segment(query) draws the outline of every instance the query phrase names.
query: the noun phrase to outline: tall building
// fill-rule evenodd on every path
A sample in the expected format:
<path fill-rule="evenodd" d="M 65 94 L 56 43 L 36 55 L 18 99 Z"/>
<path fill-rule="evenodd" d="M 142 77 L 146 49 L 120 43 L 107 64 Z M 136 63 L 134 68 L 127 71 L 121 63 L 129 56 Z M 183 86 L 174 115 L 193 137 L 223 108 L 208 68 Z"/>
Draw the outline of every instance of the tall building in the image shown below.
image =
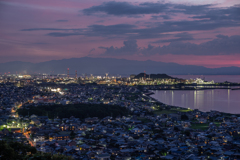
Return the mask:
<path fill-rule="evenodd" d="M 67 77 L 69 80 L 69 68 L 67 68 Z"/>
<path fill-rule="evenodd" d="M 77 69 L 75 72 L 75 79 L 79 78 L 77 76 Z"/>
<path fill-rule="evenodd" d="M 105 79 L 108 79 L 108 73 L 105 74 Z"/>

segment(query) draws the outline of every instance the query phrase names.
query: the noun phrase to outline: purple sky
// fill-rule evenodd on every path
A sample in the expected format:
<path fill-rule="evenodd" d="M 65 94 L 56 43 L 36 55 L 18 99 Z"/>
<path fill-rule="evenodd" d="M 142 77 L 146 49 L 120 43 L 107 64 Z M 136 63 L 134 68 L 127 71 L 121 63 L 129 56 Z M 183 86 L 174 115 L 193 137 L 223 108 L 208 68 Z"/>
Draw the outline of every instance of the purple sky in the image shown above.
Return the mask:
<path fill-rule="evenodd" d="M 122 58 L 136 60 L 150 60 L 183 64 L 199 65 L 213 68 L 229 66 L 236 66 L 240 67 L 240 4 L 239 0 L 196 0 L 185 0 L 145 1 L 147 0 L 129 1 L 78 0 L 1 0 L 0 5 L 0 63 L 4 62 L 17 61 L 38 62 L 68 58 L 89 56 L 94 57 L 103 57 Z"/>

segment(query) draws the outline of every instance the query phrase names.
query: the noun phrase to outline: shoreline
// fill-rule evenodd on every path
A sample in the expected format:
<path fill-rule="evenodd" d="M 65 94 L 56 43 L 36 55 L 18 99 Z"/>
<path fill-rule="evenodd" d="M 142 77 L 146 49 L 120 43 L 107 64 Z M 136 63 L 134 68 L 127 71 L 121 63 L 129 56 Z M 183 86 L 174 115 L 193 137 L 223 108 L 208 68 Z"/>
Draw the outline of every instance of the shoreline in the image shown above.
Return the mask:
<path fill-rule="evenodd" d="M 174 106 L 166 104 L 150 96 L 156 93 L 149 91 L 151 92 L 143 93 L 143 94 L 150 99 L 159 103 L 162 105 L 168 106 L 172 108 L 179 108 L 185 110 L 189 108 L 187 108 L 186 108 L 178 106 Z M 190 108 L 192 110 L 198 110 L 200 112 L 206 113 L 211 112 L 215 112 L 213 111 L 218 112 L 222 114 L 229 115 L 235 115 L 240 116 L 240 113 L 236 114 L 237 113 L 231 113 L 223 112 L 215 110 L 206 111 L 202 111 L 198 109 L 192 109 Z"/>
<path fill-rule="evenodd" d="M 206 87 L 207 86 L 202 87 L 198 86 L 183 86 L 180 88 L 181 87 L 171 88 L 174 86 L 161 86 L 163 87 L 155 86 L 148 86 L 149 88 L 147 89 L 148 91 L 153 90 L 204 90 L 219 89 L 227 89 L 236 90 L 240 90 L 240 87 L 238 86 L 223 86 L 215 87 L 217 86 L 213 87 L 215 86 L 210 87 L 212 86 Z"/>
<path fill-rule="evenodd" d="M 169 88 L 159 89 L 161 88 L 157 89 L 153 88 L 154 89 L 148 89 L 151 90 L 205 90 L 220 89 L 225 89 L 236 90 L 240 90 L 240 86 L 239 88 L 231 88 L 225 87 L 223 88 L 174 88 L 176 89 Z"/>

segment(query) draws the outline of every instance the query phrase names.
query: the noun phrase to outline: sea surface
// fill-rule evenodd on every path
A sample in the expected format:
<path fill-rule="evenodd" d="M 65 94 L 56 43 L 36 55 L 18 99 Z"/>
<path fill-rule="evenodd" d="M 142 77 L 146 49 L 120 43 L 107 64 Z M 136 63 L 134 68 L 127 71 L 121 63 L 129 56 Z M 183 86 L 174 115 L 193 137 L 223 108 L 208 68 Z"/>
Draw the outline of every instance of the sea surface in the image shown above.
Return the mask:
<path fill-rule="evenodd" d="M 240 75 L 170 75 L 173 77 L 185 79 L 194 79 L 199 78 L 207 80 L 205 81 L 210 81 L 214 80 L 214 82 L 224 82 L 226 81 L 231 82 L 240 83 Z"/>
<path fill-rule="evenodd" d="M 214 110 L 227 113 L 240 114 L 240 90 L 222 89 L 211 89 L 207 90 L 165 90 L 167 91 L 161 90 L 156 90 L 151 92 L 156 93 L 150 96 L 165 104 L 170 105 L 177 106 L 185 108 L 198 109 L 205 112 L 207 111 Z"/>

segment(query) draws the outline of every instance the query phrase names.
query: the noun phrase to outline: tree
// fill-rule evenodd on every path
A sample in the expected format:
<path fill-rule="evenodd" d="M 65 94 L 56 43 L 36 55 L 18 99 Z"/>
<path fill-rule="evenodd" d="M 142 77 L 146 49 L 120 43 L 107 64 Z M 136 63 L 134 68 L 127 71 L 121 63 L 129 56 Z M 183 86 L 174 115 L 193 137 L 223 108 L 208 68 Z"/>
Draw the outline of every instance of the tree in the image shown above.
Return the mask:
<path fill-rule="evenodd" d="M 179 128 L 175 126 L 174 127 L 174 131 L 178 132 L 179 130 Z"/>
<path fill-rule="evenodd" d="M 183 121 L 188 120 L 189 120 L 188 116 L 184 114 L 185 115 L 181 115 L 181 120 L 185 120 Z"/>
<path fill-rule="evenodd" d="M 23 143 L 16 142 L 12 142 L 0 141 L 0 159 L 7 160 L 17 160 L 15 159 L 22 160 L 73 160 L 73 158 L 72 157 L 59 154 L 51 155 L 51 153 L 45 153 L 37 152 L 36 148 L 31 146 L 22 144 Z"/>
<path fill-rule="evenodd" d="M 36 148 L 32 147 L 28 145 L 25 145 L 21 143 L 16 142 L 12 142 L 0 141 L 0 151 L 1 159 L 10 159 L 8 160 L 17 159 L 24 159 L 24 157 L 28 154 L 26 153 L 30 153 L 30 156 L 36 154 L 37 152 Z"/>
<path fill-rule="evenodd" d="M 48 115 L 49 118 L 54 118 L 54 114 L 55 116 L 57 112 L 59 117 L 60 118 L 64 118 L 73 116 L 77 118 L 83 119 L 89 117 L 96 117 L 103 118 L 107 116 L 117 117 L 119 115 L 123 116 L 128 114 L 128 110 L 127 108 L 115 105 L 97 104 L 78 104 L 60 105 L 55 104 L 50 106 L 46 105 L 36 107 L 32 106 L 29 106 L 29 109 L 28 109 L 24 107 L 17 110 L 18 114 L 24 116 L 28 115 L 28 111 L 30 115 L 34 114 L 40 116 Z"/>
<path fill-rule="evenodd" d="M 73 159 L 72 157 L 59 154 L 57 154 L 51 155 L 51 153 L 38 153 L 36 154 L 32 157 L 29 159 L 36 160 L 73 160 Z"/>
<path fill-rule="evenodd" d="M 187 136 L 190 136 L 190 132 L 191 131 L 187 130 L 183 133 Z"/>
<path fill-rule="evenodd" d="M 4 141 L 0 141 L 0 153 L 1 159 L 9 159 L 10 160 L 16 158 L 15 152 L 14 152 L 13 148 L 12 148 Z"/>
<path fill-rule="evenodd" d="M 70 139 L 74 139 L 76 134 L 75 134 L 72 130 L 70 134 Z"/>

